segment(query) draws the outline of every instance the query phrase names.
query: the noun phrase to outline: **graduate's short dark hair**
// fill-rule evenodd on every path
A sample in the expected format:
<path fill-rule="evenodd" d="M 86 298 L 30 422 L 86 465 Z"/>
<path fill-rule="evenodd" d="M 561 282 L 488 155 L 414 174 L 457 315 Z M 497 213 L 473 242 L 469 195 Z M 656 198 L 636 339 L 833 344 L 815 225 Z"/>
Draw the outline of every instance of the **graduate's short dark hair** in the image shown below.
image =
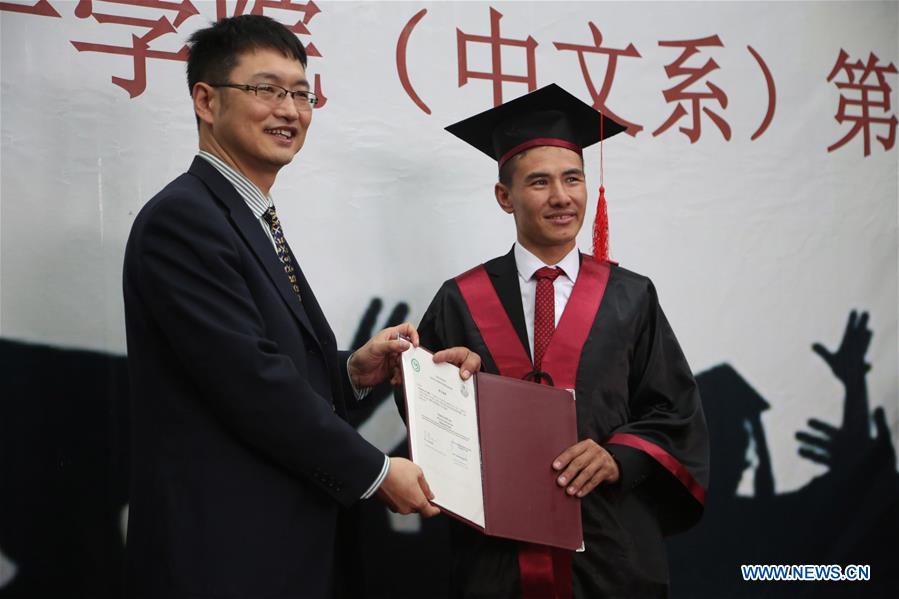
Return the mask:
<path fill-rule="evenodd" d="M 515 165 L 517 164 L 520 154 L 514 156 L 502 164 L 499 169 L 498 178 L 499 182 L 507 187 L 511 185 L 515 169 Z"/>
<path fill-rule="evenodd" d="M 191 95 L 195 84 L 201 81 L 211 83 L 225 83 L 231 72 L 237 64 L 239 57 L 242 53 L 265 49 L 269 49 L 281 52 L 285 57 L 297 59 L 305 68 L 307 64 L 307 56 L 302 44 L 293 32 L 282 24 L 268 17 L 257 15 L 244 15 L 235 17 L 222 19 L 211 26 L 194 32 L 188 40 L 189 54 L 187 65 L 187 81 Z"/>

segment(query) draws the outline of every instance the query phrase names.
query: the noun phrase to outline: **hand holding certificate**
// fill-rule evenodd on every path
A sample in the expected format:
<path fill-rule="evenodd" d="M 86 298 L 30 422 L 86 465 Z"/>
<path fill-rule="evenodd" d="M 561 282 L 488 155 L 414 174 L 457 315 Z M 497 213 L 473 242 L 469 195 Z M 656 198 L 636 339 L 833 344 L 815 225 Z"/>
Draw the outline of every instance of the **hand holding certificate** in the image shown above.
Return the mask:
<path fill-rule="evenodd" d="M 402 363 L 411 459 L 423 469 L 435 497 L 434 503 L 450 514 L 487 534 L 575 550 L 582 545 L 582 537 L 579 500 L 568 496 L 556 486 L 552 462 L 564 450 L 575 443 L 577 438 L 574 398 L 570 392 L 520 380 L 483 373 L 465 381 L 461 380 L 458 368 L 449 364 L 435 364 L 430 353 L 421 348 L 411 348 L 402 354 Z"/>

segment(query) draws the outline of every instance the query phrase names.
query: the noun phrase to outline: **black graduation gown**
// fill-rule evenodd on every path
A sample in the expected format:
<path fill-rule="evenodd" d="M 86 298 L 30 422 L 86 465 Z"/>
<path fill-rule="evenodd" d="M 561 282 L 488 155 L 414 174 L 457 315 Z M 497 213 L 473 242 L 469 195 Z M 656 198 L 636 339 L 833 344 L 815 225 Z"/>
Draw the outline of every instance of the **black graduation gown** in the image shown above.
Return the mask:
<path fill-rule="evenodd" d="M 696 383 L 676 339 L 660 307 L 651 280 L 613 264 L 604 296 L 580 356 L 576 378 L 576 400 L 579 437 L 604 442 L 612 433 L 636 436 L 667 452 L 681 470 L 674 473 L 645 452 L 627 445 L 605 444 L 620 465 L 621 479 L 617 484 L 603 484 L 582 500 L 582 516 L 586 550 L 573 556 L 573 582 L 575 598 L 668 596 L 668 570 L 663 536 L 692 526 L 700 518 L 708 474 L 708 437 Z M 454 520 L 452 527 L 451 597 L 520 597 L 517 542 L 486 536 Z M 419 327 L 422 346 L 434 351 L 453 346 L 466 346 L 481 355 L 485 372 L 498 373 L 498 368 L 476 326 L 454 278 L 444 283 L 428 308 Z M 525 349 L 529 348 L 513 251 L 483 265 Z M 678 474 L 692 483 L 692 490 L 677 478 Z"/>

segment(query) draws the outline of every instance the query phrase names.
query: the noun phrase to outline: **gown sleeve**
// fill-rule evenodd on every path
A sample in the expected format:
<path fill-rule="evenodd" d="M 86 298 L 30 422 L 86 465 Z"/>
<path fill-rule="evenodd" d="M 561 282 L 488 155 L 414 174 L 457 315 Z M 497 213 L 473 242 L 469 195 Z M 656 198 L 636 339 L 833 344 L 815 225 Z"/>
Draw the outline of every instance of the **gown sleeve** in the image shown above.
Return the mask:
<path fill-rule="evenodd" d="M 669 534 L 688 528 L 694 524 L 702 514 L 708 482 L 708 435 L 697 385 L 686 359 L 661 307 L 654 287 L 648 283 L 642 322 L 633 348 L 632 365 L 628 382 L 630 419 L 616 429 L 603 442 L 621 466 L 623 486 L 639 484 L 645 480 L 651 485 L 650 494 L 657 496 L 657 505 L 663 530 Z"/>

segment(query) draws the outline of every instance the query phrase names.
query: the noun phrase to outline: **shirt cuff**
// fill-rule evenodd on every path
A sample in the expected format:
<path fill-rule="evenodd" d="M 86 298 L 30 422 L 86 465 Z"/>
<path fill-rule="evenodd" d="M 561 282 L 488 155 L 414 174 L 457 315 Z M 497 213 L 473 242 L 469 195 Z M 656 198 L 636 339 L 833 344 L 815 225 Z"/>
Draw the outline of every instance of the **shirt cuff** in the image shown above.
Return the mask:
<path fill-rule="evenodd" d="M 349 363 L 352 358 L 354 354 L 351 353 L 347 361 L 346 366 L 349 381 L 355 397 L 357 401 L 364 399 L 368 395 L 372 388 L 370 387 L 364 387 L 360 388 L 356 386 L 352 379 L 349 375 Z"/>
<path fill-rule="evenodd" d="M 389 470 L 390 462 L 389 456 L 385 455 L 384 463 L 378 476 L 372 484 L 361 497 L 361 499 L 367 499 L 373 495 L 378 489 L 385 479 Z"/>

